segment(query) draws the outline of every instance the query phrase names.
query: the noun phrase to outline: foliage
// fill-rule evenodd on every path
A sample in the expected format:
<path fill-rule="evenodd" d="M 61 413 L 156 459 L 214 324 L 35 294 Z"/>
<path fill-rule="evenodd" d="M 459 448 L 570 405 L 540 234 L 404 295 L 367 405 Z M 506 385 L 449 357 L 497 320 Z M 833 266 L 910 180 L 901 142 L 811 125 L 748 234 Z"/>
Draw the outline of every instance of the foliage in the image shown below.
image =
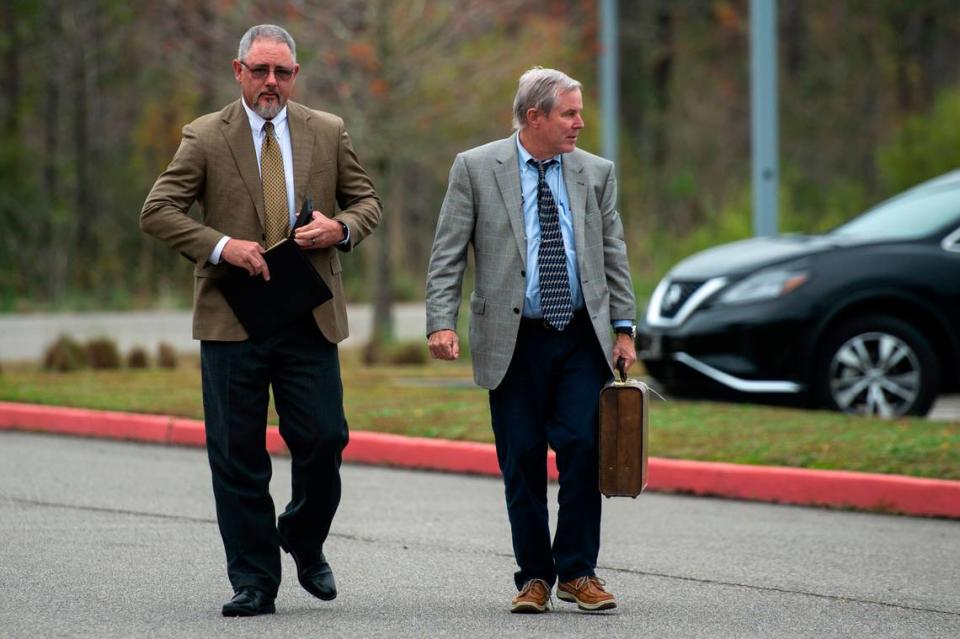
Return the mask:
<path fill-rule="evenodd" d="M 0 101 L 0 288 L 0 312 L 28 309 L 189 306 L 193 265 L 139 231 L 136 216 L 151 185 L 178 148 L 182 125 L 237 98 L 237 89 L 229 64 L 244 29 L 257 22 L 282 23 L 298 40 L 299 75 L 295 100 L 343 116 L 362 162 L 372 174 L 385 204 L 384 227 L 343 261 L 350 302 L 418 298 L 450 164 L 458 151 L 509 134 L 511 101 L 520 72 L 536 64 L 564 69 L 584 83 L 585 119 L 580 147 L 597 153 L 601 122 L 596 95 L 597 7 L 595 0 L 237 0 L 207 3 L 185 0 L 34 2 L 0 2 L 0 50 L 9 73 Z M 960 16 L 951 0 L 784 0 L 779 4 L 780 72 L 781 229 L 793 232 L 821 231 L 901 189 L 957 165 L 958 71 Z M 621 154 L 618 163 L 621 206 L 638 290 L 642 295 L 673 262 L 708 243 L 751 233 L 749 189 L 749 3 L 744 0 L 653 0 L 620 3 Z"/>
<path fill-rule="evenodd" d="M 157 348 L 156 363 L 158 367 L 166 369 L 173 369 L 177 368 L 179 361 L 179 356 L 175 348 L 167 342 L 160 342 Z"/>
<path fill-rule="evenodd" d="M 129 351 L 126 361 L 126 366 L 131 369 L 142 369 L 149 368 L 150 362 L 146 349 L 137 345 Z"/>
<path fill-rule="evenodd" d="M 120 368 L 121 360 L 119 350 L 115 341 L 109 338 L 104 337 L 102 338 L 95 338 L 88 341 L 85 348 L 88 364 L 94 369 L 115 369 Z"/>
<path fill-rule="evenodd" d="M 67 335 L 62 335 L 45 350 L 42 366 L 44 370 L 63 372 L 70 371 L 76 371 L 86 367 L 88 362 L 86 353 L 83 346 Z"/>
<path fill-rule="evenodd" d="M 371 341 L 363 349 L 362 361 L 368 366 L 385 364 L 396 366 L 421 366 L 427 363 L 430 358 L 425 342 L 418 340 L 416 341 L 407 341 L 383 343 Z"/>
<path fill-rule="evenodd" d="M 630 241 L 632 262 L 637 282 L 655 282 L 674 262 L 697 249 L 751 233 L 749 97 L 749 4 L 741 0 L 717 0 L 710 2 L 653 0 L 620 4 L 622 69 L 621 206 Z M 780 228 L 787 232 L 821 232 L 904 188 L 941 171 L 902 154 L 899 180 L 890 179 L 877 153 L 911 121 L 922 122 L 930 116 L 935 94 L 956 87 L 958 67 L 948 62 L 960 55 L 960 41 L 953 35 L 960 25 L 960 16 L 947 0 L 883 1 L 784 0 L 779 6 Z M 931 148 L 950 167 L 956 130 L 948 131 L 951 116 L 942 110 L 943 137 Z M 920 156 L 935 137 L 906 133 Z"/>
<path fill-rule="evenodd" d="M 891 139 L 879 148 L 877 161 L 883 183 L 890 192 L 897 192 L 923 181 L 960 167 L 960 89 L 950 89 L 940 93 L 930 113 L 911 115 Z"/>

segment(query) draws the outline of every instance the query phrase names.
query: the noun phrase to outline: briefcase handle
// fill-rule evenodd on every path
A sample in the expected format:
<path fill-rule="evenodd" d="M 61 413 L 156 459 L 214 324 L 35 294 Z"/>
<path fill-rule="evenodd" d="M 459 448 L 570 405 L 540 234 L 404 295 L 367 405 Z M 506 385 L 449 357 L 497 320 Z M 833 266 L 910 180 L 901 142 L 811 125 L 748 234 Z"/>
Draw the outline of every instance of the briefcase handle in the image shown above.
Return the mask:
<path fill-rule="evenodd" d="M 619 357 L 616 363 L 616 368 L 620 375 L 620 379 L 621 383 L 626 382 L 627 378 L 625 366 L 625 358 Z"/>

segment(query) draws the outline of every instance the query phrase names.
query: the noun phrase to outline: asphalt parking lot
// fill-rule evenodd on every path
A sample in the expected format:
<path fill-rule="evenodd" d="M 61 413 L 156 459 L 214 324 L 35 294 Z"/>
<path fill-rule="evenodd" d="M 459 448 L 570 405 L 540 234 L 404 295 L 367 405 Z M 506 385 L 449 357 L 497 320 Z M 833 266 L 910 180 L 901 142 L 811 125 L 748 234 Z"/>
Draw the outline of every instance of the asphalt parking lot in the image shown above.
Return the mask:
<path fill-rule="evenodd" d="M 212 503 L 209 472 L 203 450 L 0 431 L 0 620 L 0 636 L 13 639 L 53 636 L 86 637 L 630 637 L 897 637 L 954 638 L 960 635 L 960 596 L 956 577 L 960 543 L 960 522 L 657 494 L 604 501 L 604 529 L 599 571 L 620 599 L 621 608 L 613 614 L 582 614 L 565 604 L 545 616 L 520 616 L 507 613 L 514 569 L 500 479 L 351 465 L 344 466 L 344 496 L 326 551 L 337 575 L 341 596 L 329 604 L 310 598 L 292 578 L 293 562 L 286 556 L 277 615 L 245 620 L 221 618 L 219 608 L 230 597 Z M 289 496 L 289 458 L 274 458 L 274 499 L 281 508 Z"/>

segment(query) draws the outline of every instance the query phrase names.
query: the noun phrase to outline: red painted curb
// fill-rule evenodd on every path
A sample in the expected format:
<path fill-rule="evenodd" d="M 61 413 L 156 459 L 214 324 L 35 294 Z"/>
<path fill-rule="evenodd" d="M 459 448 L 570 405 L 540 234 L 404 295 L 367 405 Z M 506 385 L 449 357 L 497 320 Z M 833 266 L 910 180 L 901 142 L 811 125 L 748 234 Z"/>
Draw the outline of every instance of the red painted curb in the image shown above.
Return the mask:
<path fill-rule="evenodd" d="M 686 493 L 789 504 L 845 507 L 960 519 L 960 481 L 928 479 L 904 476 L 650 458 L 649 463 L 649 490 Z M 202 447 L 205 441 L 203 421 L 169 417 L 0 402 L 0 429 L 21 430 Z M 354 431 L 344 452 L 344 461 L 453 472 L 500 475 L 494 445 Z M 267 448 L 271 453 L 286 454 L 287 449 L 276 428 L 267 430 Z M 551 479 L 558 477 L 552 451 L 548 461 L 548 474 Z"/>
<path fill-rule="evenodd" d="M 789 504 L 830 506 L 894 512 L 905 514 L 960 518 L 960 481 L 934 479 L 845 471 L 819 470 L 666 459 L 650 459 L 650 480 L 648 488 L 653 491 L 680 492 Z"/>
<path fill-rule="evenodd" d="M 173 419 L 167 416 L 145 415 L 72 408 L 67 408 L 0 402 L 0 429 L 6 428 L 82 436 L 164 443 L 168 442 L 168 432 Z"/>
<path fill-rule="evenodd" d="M 350 441 L 344 452 L 344 460 L 360 463 L 389 465 L 403 467 L 491 475 L 499 475 L 500 471 L 494 446 L 490 444 L 404 436 L 388 434 L 355 431 L 350 433 Z M 556 470 L 551 452 L 550 470 L 555 480 Z"/>
<path fill-rule="evenodd" d="M 205 445 L 205 433 L 203 421 L 178 418 L 172 420 L 168 436 L 167 443 L 178 445 L 201 447 Z M 2 415 L 2 404 L 0 404 L 0 415 Z"/>

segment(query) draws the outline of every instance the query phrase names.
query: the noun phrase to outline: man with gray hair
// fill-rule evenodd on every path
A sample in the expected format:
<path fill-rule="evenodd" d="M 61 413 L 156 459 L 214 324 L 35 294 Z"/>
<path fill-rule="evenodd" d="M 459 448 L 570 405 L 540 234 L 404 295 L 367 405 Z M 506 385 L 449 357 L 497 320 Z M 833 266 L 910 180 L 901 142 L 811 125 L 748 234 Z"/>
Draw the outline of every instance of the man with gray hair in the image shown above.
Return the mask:
<path fill-rule="evenodd" d="M 601 498 L 598 485 L 598 396 L 617 363 L 627 369 L 636 361 L 633 338 L 636 309 L 621 220 L 616 209 L 616 180 L 613 163 L 575 148 L 583 124 L 581 84 L 560 71 L 538 67 L 523 73 L 514 102 L 515 135 L 459 154 L 451 167 L 448 189 L 439 216 L 428 272 L 426 299 L 428 345 L 434 358 L 450 360 L 460 357 L 456 329 L 468 248 L 472 244 L 475 258 L 475 284 L 470 296 L 470 349 L 476 383 L 489 390 L 491 414 L 517 564 L 512 613 L 539 613 L 549 610 L 553 585 L 558 582 L 557 597 L 591 611 L 615 608 L 618 602 L 595 574 L 600 540 Z M 555 451 L 559 475 L 559 515 L 552 545 L 548 521 L 546 458 L 548 445 Z"/>
<path fill-rule="evenodd" d="M 300 584 L 311 594 L 326 601 L 338 596 L 334 576 L 322 550 L 341 496 L 339 467 L 349 433 L 344 413 L 337 344 L 348 335 L 339 253 L 353 248 L 377 226 L 382 207 L 372 183 L 357 158 L 341 118 L 289 101 L 299 69 L 293 37 L 277 25 L 257 25 L 246 32 L 232 66 L 242 97 L 216 113 L 205 115 L 184 127 L 182 142 L 168 168 L 159 176 L 141 211 L 140 228 L 196 262 L 193 335 L 200 340 L 205 429 L 218 520 L 234 597 L 221 609 L 224 616 L 251 616 L 273 612 L 281 576 L 280 546 L 293 556 Z M 243 269 L 252 277 L 271 278 L 264 250 L 287 237 L 295 224 L 299 204 L 309 197 L 315 205 L 310 221 L 296 228 L 294 240 L 333 294 L 332 299 L 291 319 L 270 334 L 251 339 L 216 284 L 231 269 Z M 271 462 L 265 446 L 269 391 L 272 386 L 280 431 L 292 457 L 292 499 L 277 520 L 269 489 Z M 200 221 L 187 215 L 194 201 L 200 205 Z"/>

